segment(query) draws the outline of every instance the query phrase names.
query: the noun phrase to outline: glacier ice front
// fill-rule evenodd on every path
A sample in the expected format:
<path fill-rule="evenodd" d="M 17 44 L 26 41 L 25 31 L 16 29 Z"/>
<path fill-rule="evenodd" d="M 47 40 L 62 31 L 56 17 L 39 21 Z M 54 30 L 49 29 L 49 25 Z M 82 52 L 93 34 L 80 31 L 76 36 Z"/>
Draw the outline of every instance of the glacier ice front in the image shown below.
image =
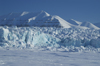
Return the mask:
<path fill-rule="evenodd" d="M 86 47 L 91 46 L 95 48 L 100 48 L 100 30 L 96 30 L 84 29 L 68 28 L 64 28 L 48 27 L 18 27 L 14 26 L 10 27 L 4 26 L 3 28 L 1 25 L 0 30 L 0 47 L 4 47 L 5 48 L 9 47 L 18 48 L 27 48 L 42 47 L 46 47 L 44 48 L 51 47 L 55 48 L 68 47 L 83 47 L 81 46 Z"/>
<path fill-rule="evenodd" d="M 0 46 L 6 47 L 8 46 L 9 47 L 25 47 L 23 48 L 38 46 L 53 46 L 57 47 L 60 45 L 56 44 L 60 42 L 60 39 L 57 38 L 48 34 L 40 32 L 41 31 L 34 31 L 33 29 L 33 32 L 31 28 L 19 28 L 15 27 L 11 28 L 13 27 L 5 28 L 1 27 L 0 30 Z M 5 42 L 7 45 L 7 46 L 5 46 Z"/>

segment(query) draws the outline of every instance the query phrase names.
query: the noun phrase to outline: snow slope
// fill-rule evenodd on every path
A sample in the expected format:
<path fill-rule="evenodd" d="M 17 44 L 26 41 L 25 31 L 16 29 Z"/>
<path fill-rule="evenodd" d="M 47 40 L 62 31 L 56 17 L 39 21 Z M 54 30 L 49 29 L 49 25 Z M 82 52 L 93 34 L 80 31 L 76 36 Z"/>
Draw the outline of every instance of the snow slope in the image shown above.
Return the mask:
<path fill-rule="evenodd" d="M 100 28 L 89 22 L 84 22 L 80 25 L 83 26 L 93 29 L 100 29 Z"/>
<path fill-rule="evenodd" d="M 70 19 L 66 21 L 72 24 L 73 27 L 74 25 L 74 28 L 78 28 L 89 29 L 87 28 L 92 29 L 100 29 L 100 28 L 93 24 L 89 22 L 80 22 L 73 19 Z"/>
<path fill-rule="evenodd" d="M 68 21 L 68 22 L 74 25 L 80 26 L 82 23 L 82 22 L 77 21 L 73 19 L 70 19 L 66 21 Z"/>

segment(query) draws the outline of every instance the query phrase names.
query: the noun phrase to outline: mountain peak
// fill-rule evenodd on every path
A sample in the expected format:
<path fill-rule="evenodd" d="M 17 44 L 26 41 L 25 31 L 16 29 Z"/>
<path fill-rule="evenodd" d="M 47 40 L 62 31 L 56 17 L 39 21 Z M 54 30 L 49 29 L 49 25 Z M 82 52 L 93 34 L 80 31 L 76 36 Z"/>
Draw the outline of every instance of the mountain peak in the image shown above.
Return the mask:
<path fill-rule="evenodd" d="M 46 16 L 50 16 L 50 14 L 49 14 L 45 11 L 42 10 L 40 13 L 45 15 Z"/>

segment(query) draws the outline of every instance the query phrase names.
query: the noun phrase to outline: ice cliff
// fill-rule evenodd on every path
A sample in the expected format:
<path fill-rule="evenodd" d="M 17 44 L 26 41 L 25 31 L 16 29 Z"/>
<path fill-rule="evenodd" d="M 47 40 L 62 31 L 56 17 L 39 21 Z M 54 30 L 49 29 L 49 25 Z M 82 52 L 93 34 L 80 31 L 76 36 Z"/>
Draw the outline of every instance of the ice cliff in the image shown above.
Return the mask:
<path fill-rule="evenodd" d="M 4 26 L 5 27 L 0 27 L 0 47 L 4 47 L 5 48 L 9 47 L 10 49 L 10 47 L 17 48 L 27 48 L 42 47 L 53 47 L 57 48 L 64 47 L 68 47 L 72 46 L 77 47 L 82 47 L 82 46 L 84 47 L 91 46 L 95 48 L 100 48 L 100 30 L 94 30 L 86 29 L 66 28 L 62 28 L 46 27 L 41 27 L 43 28 L 37 27 L 20 27 L 14 26 L 10 27 Z"/>

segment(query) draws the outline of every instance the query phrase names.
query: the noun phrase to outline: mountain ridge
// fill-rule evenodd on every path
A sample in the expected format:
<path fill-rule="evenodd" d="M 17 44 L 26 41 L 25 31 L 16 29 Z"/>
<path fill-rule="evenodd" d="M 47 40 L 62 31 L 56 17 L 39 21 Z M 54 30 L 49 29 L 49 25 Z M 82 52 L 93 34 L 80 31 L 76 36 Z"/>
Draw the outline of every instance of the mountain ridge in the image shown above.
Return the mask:
<path fill-rule="evenodd" d="M 45 27 L 56 27 L 71 28 L 71 27 L 78 28 L 82 28 L 85 29 L 83 28 L 89 29 L 87 28 L 94 29 L 100 29 L 98 27 L 91 23 L 88 23 L 84 22 L 86 23 L 78 21 L 77 21 L 73 19 L 71 19 L 67 20 L 67 21 L 60 17 L 56 15 L 51 15 L 48 13 L 42 10 L 43 11 L 37 12 L 29 12 L 23 11 L 25 12 L 16 13 L 12 12 L 12 13 L 6 15 L 0 16 L 0 26 L 5 26 L 3 25 L 12 26 L 30 26 Z M 89 26 L 86 25 L 87 23 L 88 25 Z"/>
<path fill-rule="evenodd" d="M 100 28 L 91 23 L 87 21 L 85 22 L 84 22 L 80 25 L 83 26 L 88 27 L 92 29 L 100 29 Z"/>

